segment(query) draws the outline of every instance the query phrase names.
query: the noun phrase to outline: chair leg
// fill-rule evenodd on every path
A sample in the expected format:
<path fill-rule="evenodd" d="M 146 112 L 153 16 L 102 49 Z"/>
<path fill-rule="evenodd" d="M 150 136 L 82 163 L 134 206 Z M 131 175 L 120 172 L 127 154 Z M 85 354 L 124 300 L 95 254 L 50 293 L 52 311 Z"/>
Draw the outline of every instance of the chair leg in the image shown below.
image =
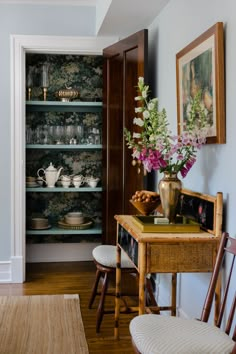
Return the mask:
<path fill-rule="evenodd" d="M 148 278 L 146 278 L 146 282 L 147 296 L 147 300 L 146 300 L 148 305 L 152 306 L 157 307 L 157 303 L 153 293 L 153 289 L 152 287 L 151 280 Z"/>
<path fill-rule="evenodd" d="M 96 274 L 95 282 L 92 290 L 91 296 L 89 302 L 89 304 L 88 308 L 91 309 L 95 298 L 97 294 L 97 290 L 99 281 L 102 275 L 102 272 L 101 271 L 97 269 Z"/>
<path fill-rule="evenodd" d="M 100 326 L 103 318 L 104 312 L 104 306 L 105 298 L 108 286 L 109 277 L 107 272 L 104 274 L 104 278 L 102 287 L 101 291 L 101 295 L 97 311 L 96 331 L 96 333 L 99 333 L 100 329 Z"/>
<path fill-rule="evenodd" d="M 176 316 L 176 303 L 177 287 L 177 273 L 172 273 L 172 289 L 171 294 L 172 292 L 171 297 L 171 314 L 172 316 Z"/>

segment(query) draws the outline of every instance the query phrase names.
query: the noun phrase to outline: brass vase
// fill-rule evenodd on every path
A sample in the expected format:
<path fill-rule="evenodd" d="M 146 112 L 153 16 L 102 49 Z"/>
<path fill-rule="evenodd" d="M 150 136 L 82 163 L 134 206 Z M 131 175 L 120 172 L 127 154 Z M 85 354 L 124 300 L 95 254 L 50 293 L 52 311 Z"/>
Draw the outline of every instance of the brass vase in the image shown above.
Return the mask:
<path fill-rule="evenodd" d="M 168 218 L 170 223 L 174 223 L 175 221 L 176 213 L 176 209 L 182 186 L 182 183 L 177 176 L 177 173 L 174 173 L 164 172 L 164 176 L 160 181 L 158 185 L 162 208 L 164 217 Z"/>

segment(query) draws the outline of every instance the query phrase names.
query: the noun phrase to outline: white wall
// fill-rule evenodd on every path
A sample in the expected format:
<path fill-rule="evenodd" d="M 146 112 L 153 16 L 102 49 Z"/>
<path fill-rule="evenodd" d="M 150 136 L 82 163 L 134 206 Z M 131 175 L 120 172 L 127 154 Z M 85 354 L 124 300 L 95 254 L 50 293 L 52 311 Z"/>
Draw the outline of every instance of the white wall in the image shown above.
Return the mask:
<path fill-rule="evenodd" d="M 1 168 L 0 179 L 0 266 L 2 261 L 9 261 L 11 254 L 11 247 L 10 202 L 10 177 L 11 151 L 10 122 L 10 34 L 35 35 L 77 36 L 95 36 L 95 8 L 90 6 L 86 7 L 68 6 L 56 6 L 58 7 L 44 5 L 40 6 L 28 5 L 0 5 L 0 35 L 1 55 L 0 76 L 1 80 L 0 91 L 0 164 Z"/>
<path fill-rule="evenodd" d="M 171 0 L 149 28 L 149 75 L 153 94 L 159 97 L 160 107 L 165 107 L 172 131 L 176 132 L 177 126 L 176 83 L 176 54 L 206 30 L 217 22 L 223 22 L 225 29 L 225 56 L 226 78 L 226 135 L 227 143 L 223 145 L 210 145 L 204 146 L 198 155 L 197 162 L 183 181 L 184 187 L 197 191 L 214 195 L 219 191 L 223 191 L 225 207 L 225 228 L 234 238 L 236 233 L 235 219 L 236 201 L 236 191 L 235 184 L 236 166 L 235 161 L 236 141 L 235 137 L 236 127 L 235 111 L 236 53 L 235 39 L 236 35 L 236 0 Z M 209 274 L 184 274 L 180 278 L 181 290 L 179 301 L 180 308 L 190 317 L 195 317 L 199 316 L 209 279 Z M 160 296 L 163 300 L 168 293 L 167 276 L 162 276 L 160 286 Z"/>

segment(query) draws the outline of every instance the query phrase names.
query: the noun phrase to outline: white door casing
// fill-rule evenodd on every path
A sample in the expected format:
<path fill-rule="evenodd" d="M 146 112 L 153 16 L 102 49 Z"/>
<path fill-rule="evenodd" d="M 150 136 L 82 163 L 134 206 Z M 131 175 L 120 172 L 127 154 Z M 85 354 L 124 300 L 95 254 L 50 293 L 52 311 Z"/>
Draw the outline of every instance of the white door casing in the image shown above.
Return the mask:
<path fill-rule="evenodd" d="M 103 48 L 108 46 L 117 41 L 117 38 L 111 37 L 72 37 L 50 36 L 11 35 L 11 281 L 14 283 L 21 283 L 25 281 L 25 258 L 26 256 L 25 247 L 26 242 L 25 237 L 25 59 L 26 53 L 35 53 L 96 55 L 102 55 Z"/>

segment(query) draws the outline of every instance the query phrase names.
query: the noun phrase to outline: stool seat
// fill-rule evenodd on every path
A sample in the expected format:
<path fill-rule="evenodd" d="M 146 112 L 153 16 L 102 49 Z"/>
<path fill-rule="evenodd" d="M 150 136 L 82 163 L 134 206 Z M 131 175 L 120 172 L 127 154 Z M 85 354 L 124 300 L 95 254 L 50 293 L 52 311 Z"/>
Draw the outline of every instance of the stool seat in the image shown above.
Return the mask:
<path fill-rule="evenodd" d="M 101 294 L 97 310 L 96 328 L 96 332 L 99 332 L 104 313 L 110 313 L 110 311 L 104 311 L 105 298 L 107 293 L 109 278 L 112 274 L 115 275 L 116 271 L 116 265 L 117 247 L 113 245 L 99 245 L 93 249 L 92 253 L 95 265 L 96 265 L 96 276 L 88 306 L 91 309 L 96 296 Z M 121 265 L 122 273 L 126 273 L 133 274 L 137 275 L 137 271 L 135 267 L 125 252 L 121 249 Z M 152 306 L 156 306 L 156 302 L 153 293 L 150 280 L 147 277 L 146 282 L 147 290 L 149 297 L 149 301 L 151 302 Z M 124 303 L 125 311 L 129 312 L 131 311 L 122 295 L 124 296 L 126 294 L 122 293 L 120 298 Z M 101 288 L 101 292 L 98 292 L 98 287 L 101 277 L 103 280 Z"/>
<path fill-rule="evenodd" d="M 106 267 L 116 268 L 116 246 L 110 245 L 101 245 L 96 247 L 95 247 L 92 252 L 93 257 L 95 261 Z M 121 254 L 121 268 L 135 268 L 133 264 L 130 259 L 124 251 L 122 249 Z"/>

